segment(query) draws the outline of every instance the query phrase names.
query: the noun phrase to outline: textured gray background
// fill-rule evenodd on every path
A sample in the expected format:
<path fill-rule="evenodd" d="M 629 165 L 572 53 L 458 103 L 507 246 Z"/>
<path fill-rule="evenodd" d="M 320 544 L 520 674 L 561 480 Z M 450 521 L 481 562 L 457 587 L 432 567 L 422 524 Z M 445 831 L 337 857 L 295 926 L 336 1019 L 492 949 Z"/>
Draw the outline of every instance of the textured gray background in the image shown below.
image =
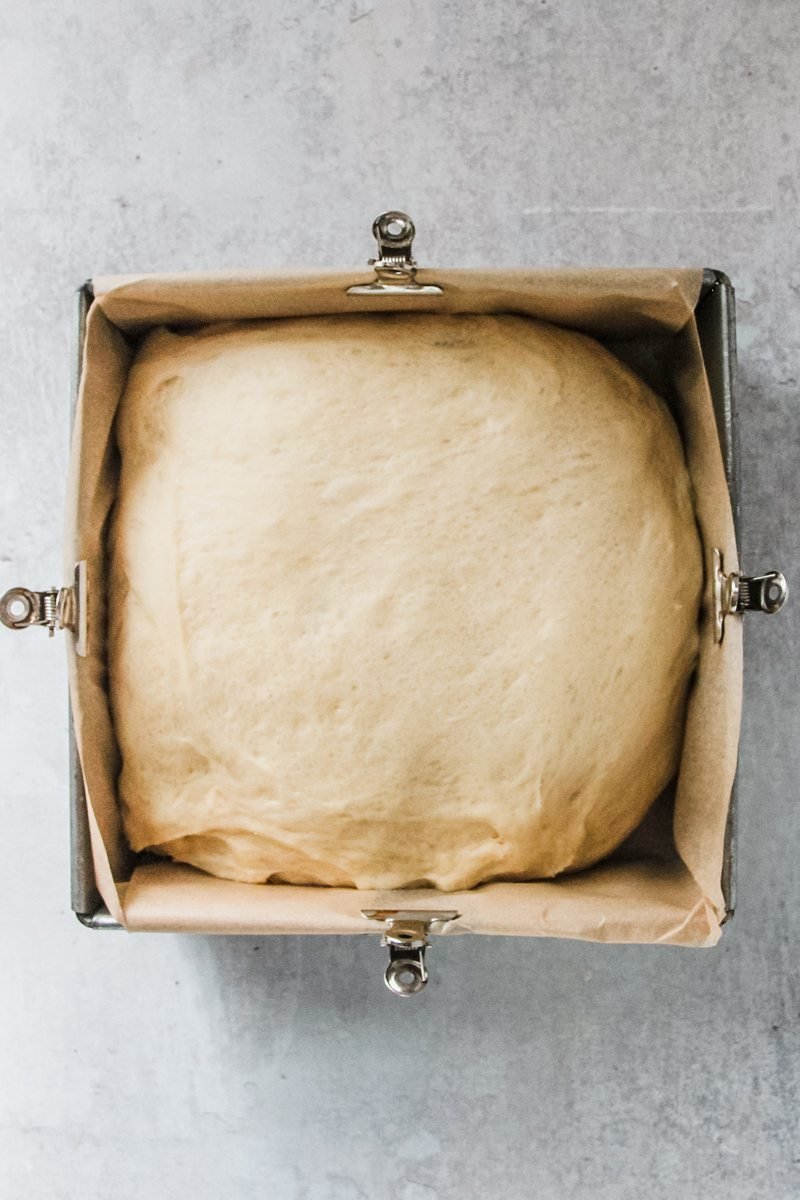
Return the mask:
<path fill-rule="evenodd" d="M 0 583 L 48 584 L 60 575 L 60 505 L 65 472 L 72 287 L 94 272 L 254 265 L 362 263 L 374 214 L 397 205 L 416 217 L 420 258 L 439 264 L 696 264 L 723 267 L 738 285 L 745 563 L 755 569 L 778 564 L 800 585 L 798 502 L 800 17 L 794 0 L 643 0 L 531 0 L 469 5 L 452 0 L 109 3 L 102 0 L 0 0 L 2 391 Z M 799 602 L 777 619 L 750 621 L 742 757 L 740 912 L 718 948 L 708 952 L 459 938 L 435 945 L 433 985 L 415 1002 L 394 1001 L 378 982 L 383 956 L 374 941 L 212 939 L 89 933 L 68 914 L 64 650 L 36 635 L 0 637 L 0 758 L 3 847 L 0 1198 L 86 1200 L 142 1197 L 450 1200 L 584 1197 L 593 1200 L 789 1200 L 800 1195 L 798 1099 L 798 666 Z"/>

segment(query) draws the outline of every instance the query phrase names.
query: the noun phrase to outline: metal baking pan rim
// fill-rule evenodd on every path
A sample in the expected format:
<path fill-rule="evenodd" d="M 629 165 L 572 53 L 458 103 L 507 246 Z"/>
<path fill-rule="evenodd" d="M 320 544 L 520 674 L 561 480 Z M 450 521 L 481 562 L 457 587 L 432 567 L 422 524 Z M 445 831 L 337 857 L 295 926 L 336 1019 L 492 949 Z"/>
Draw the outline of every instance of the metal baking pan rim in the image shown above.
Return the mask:
<path fill-rule="evenodd" d="M 701 290 L 695 310 L 704 362 L 708 375 L 732 508 L 737 541 L 741 558 L 738 424 L 736 415 L 734 381 L 736 359 L 734 289 L 729 277 L 719 269 L 705 268 L 702 274 Z M 85 793 L 73 725 L 71 699 L 69 711 L 71 870 L 71 907 L 80 923 L 90 929 L 121 929 L 102 901 L 97 890 L 91 847 Z M 738 810 L 738 767 L 732 790 L 726 826 L 721 885 L 724 902 L 723 925 L 732 918 L 735 910 Z M 73 428 L 81 375 L 87 313 L 94 299 L 94 288 L 91 278 L 78 287 L 76 295 L 77 309 L 74 335 L 70 429 Z"/>

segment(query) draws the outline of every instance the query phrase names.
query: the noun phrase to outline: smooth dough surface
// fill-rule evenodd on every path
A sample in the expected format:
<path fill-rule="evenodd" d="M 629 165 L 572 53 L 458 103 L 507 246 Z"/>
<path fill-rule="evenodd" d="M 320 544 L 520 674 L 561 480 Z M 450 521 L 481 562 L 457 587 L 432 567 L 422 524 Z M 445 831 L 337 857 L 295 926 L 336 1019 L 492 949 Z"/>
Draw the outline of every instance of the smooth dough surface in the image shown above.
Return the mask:
<path fill-rule="evenodd" d="M 592 339 L 517 316 L 396 315 L 292 319 L 149 334 L 136 358 L 117 420 L 122 476 L 110 536 L 109 688 L 123 763 L 120 790 L 129 841 L 232 879 L 392 888 L 426 882 L 451 891 L 491 878 L 537 878 L 588 865 L 609 853 L 635 826 L 677 769 L 686 691 L 696 655 L 702 556 L 679 436 L 664 403 Z"/>

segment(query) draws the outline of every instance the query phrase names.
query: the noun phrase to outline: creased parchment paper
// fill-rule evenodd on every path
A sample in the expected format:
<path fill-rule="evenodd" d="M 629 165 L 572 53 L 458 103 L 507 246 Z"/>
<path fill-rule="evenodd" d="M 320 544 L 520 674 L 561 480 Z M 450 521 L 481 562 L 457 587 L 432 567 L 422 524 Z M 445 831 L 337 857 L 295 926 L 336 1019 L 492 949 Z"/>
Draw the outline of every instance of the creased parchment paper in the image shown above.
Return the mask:
<path fill-rule="evenodd" d="M 456 908 L 462 915 L 449 931 L 528 936 L 554 936 L 604 941 L 711 945 L 717 940 L 723 904 L 720 885 L 726 817 L 736 762 L 742 678 L 741 632 L 731 621 L 721 647 L 713 642 L 709 577 L 706 581 L 700 658 L 688 708 L 685 742 L 671 820 L 650 820 L 651 834 L 636 835 L 611 859 L 592 870 L 553 881 L 490 884 L 465 892 L 444 894 L 426 888 L 398 892 L 233 883 L 170 862 L 136 864 L 123 839 L 115 795 L 118 755 L 107 702 L 105 654 L 104 538 L 115 489 L 117 460 L 112 425 L 138 334 L 153 325 L 365 311 L 518 312 L 587 332 L 641 367 L 669 402 L 681 426 L 708 570 L 712 546 L 722 549 L 727 570 L 737 565 L 732 517 L 712 407 L 693 314 L 703 276 L 699 270 L 567 270 L 547 271 L 424 271 L 419 279 L 441 284 L 443 296 L 346 296 L 346 287 L 368 279 L 356 272 L 262 275 L 253 273 L 107 278 L 94 280 L 96 299 L 88 316 L 72 454 L 66 537 L 66 570 L 81 558 L 87 560 L 89 585 L 88 655 L 79 659 L 68 642 L 70 682 L 77 740 L 86 784 L 94 860 L 99 889 L 112 915 L 129 929 L 248 933 L 361 933 L 374 931 L 361 915 L 362 908 Z"/>

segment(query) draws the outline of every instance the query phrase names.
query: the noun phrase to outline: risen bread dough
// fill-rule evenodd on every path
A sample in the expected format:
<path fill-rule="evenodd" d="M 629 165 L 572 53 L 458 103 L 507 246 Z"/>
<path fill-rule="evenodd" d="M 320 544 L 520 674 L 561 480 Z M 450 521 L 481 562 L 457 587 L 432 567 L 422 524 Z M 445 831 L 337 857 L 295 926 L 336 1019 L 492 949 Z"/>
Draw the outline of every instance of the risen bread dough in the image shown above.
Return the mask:
<path fill-rule="evenodd" d="M 153 848 L 227 878 L 392 888 L 427 881 L 443 889 L 465 888 L 492 877 L 540 878 L 593 863 L 619 845 L 674 773 L 680 749 L 685 693 L 696 655 L 701 556 L 681 443 L 666 406 L 608 352 L 586 337 L 514 316 L 446 316 L 417 314 L 295 319 L 149 335 L 135 360 L 117 422 L 122 472 L 110 541 L 110 689 L 123 764 L 120 785 L 127 834 L 134 849 Z"/>

